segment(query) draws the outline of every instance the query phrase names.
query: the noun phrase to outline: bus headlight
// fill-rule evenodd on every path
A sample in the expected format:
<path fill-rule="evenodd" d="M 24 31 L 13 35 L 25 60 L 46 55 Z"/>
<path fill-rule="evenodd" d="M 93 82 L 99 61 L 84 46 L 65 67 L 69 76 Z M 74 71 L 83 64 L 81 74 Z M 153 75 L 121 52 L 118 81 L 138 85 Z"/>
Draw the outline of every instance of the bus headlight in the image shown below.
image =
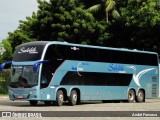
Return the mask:
<path fill-rule="evenodd" d="M 31 89 L 30 94 L 36 93 L 37 90 L 35 89 L 33 90 L 32 91 Z"/>
<path fill-rule="evenodd" d="M 50 86 L 50 88 L 54 88 L 59 87 L 57 85 L 54 85 Z"/>

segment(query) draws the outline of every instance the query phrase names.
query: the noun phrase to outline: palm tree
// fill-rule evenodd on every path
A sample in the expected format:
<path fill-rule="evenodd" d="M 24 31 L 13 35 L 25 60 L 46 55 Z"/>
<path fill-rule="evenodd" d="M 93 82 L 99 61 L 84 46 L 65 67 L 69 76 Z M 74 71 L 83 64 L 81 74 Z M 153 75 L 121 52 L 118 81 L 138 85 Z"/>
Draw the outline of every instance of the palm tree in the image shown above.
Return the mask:
<path fill-rule="evenodd" d="M 116 4 L 114 0 L 102 0 L 103 2 L 103 4 L 98 4 L 94 5 L 87 9 L 87 11 L 91 12 L 95 12 L 95 13 L 99 11 L 103 5 L 105 6 L 106 18 L 105 17 L 107 23 L 109 20 L 108 21 L 109 12 L 112 11 L 112 16 L 115 18 L 119 18 L 120 16 L 120 15 L 116 9 L 115 11 L 115 6 Z"/>

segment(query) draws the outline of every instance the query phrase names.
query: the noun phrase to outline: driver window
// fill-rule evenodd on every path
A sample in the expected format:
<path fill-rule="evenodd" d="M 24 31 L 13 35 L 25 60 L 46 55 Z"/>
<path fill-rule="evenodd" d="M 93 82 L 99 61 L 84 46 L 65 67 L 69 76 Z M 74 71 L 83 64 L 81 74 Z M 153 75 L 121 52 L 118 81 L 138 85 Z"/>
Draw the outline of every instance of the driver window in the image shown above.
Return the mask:
<path fill-rule="evenodd" d="M 62 48 L 62 46 L 58 45 L 50 45 L 47 50 L 45 55 L 44 60 L 49 60 L 49 62 L 43 64 L 42 67 L 41 83 L 41 88 L 49 87 L 48 86 L 53 76 L 58 67 L 62 64 L 65 59 L 65 57 L 61 53 L 62 49 L 64 52 L 65 50 L 66 49 Z M 63 46 L 63 48 L 64 47 L 66 46 Z"/>

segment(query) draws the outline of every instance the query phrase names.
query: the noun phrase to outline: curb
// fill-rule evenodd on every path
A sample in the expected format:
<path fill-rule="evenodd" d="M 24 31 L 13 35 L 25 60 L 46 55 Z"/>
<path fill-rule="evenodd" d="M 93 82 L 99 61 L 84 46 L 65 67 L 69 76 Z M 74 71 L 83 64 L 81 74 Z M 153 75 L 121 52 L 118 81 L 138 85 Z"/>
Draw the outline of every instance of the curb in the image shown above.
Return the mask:
<path fill-rule="evenodd" d="M 10 97 L 6 96 L 0 96 L 0 99 L 8 99 Z"/>

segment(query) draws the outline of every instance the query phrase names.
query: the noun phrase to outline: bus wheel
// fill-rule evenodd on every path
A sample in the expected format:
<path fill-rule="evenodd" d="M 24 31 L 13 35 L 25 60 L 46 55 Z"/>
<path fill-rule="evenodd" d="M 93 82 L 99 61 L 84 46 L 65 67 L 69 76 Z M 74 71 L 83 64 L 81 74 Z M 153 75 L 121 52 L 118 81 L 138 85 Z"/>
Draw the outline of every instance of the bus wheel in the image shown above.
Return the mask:
<path fill-rule="evenodd" d="M 135 94 L 134 90 L 129 90 L 128 95 L 128 102 L 134 102 L 135 98 Z"/>
<path fill-rule="evenodd" d="M 138 94 L 136 97 L 136 102 L 144 102 L 145 100 L 145 96 L 143 91 L 141 89 L 140 91 L 139 89 Z"/>
<path fill-rule="evenodd" d="M 31 105 L 32 106 L 36 106 L 38 102 L 39 101 L 34 100 L 30 100 L 32 101 L 29 101 Z"/>
<path fill-rule="evenodd" d="M 56 102 L 55 102 L 57 106 L 62 106 L 64 101 L 64 95 L 62 90 L 58 90 L 57 93 L 56 98 Z"/>
<path fill-rule="evenodd" d="M 73 106 L 77 104 L 78 96 L 76 90 L 72 90 L 70 96 L 68 100 L 70 106 L 71 104 Z"/>

